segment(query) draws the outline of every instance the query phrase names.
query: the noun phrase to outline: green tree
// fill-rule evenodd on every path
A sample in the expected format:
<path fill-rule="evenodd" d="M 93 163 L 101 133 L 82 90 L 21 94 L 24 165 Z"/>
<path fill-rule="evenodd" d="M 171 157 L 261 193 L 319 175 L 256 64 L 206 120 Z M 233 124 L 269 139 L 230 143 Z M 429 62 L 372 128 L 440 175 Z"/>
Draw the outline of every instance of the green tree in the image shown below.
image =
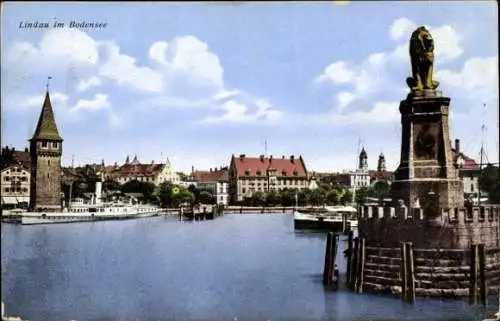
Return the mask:
<path fill-rule="evenodd" d="M 215 200 L 215 196 L 211 193 L 207 191 L 199 191 L 198 194 L 198 198 L 196 198 L 196 193 L 195 195 L 192 191 L 188 191 L 190 192 L 195 196 L 195 200 L 200 203 L 205 204 L 215 204 L 216 198 Z"/>
<path fill-rule="evenodd" d="M 356 190 L 355 199 L 355 203 L 358 204 L 362 204 L 366 203 L 367 197 L 368 197 L 372 196 L 373 192 L 370 188 L 364 186 Z"/>
<path fill-rule="evenodd" d="M 305 206 L 311 204 L 311 191 L 307 189 L 303 189 L 297 192 L 298 196 L 298 205 L 301 206 Z"/>
<path fill-rule="evenodd" d="M 293 190 L 287 189 L 285 189 L 280 191 L 281 203 L 282 206 L 294 206 L 295 204 L 295 193 L 297 193 Z"/>
<path fill-rule="evenodd" d="M 172 183 L 168 182 L 164 182 L 156 186 L 156 187 L 153 193 L 153 195 L 158 201 L 161 207 L 165 208 L 166 207 L 172 206 L 173 200 L 173 195 L 172 190 L 174 186 Z"/>
<path fill-rule="evenodd" d="M 263 192 L 259 191 L 257 191 L 249 198 L 248 203 L 251 206 L 264 206 L 265 204 L 265 196 Z"/>
<path fill-rule="evenodd" d="M 483 169 L 479 178 L 479 187 L 481 191 L 488 193 L 489 202 L 495 204 L 500 204 L 500 168 L 490 164 L 485 168 Z"/>
<path fill-rule="evenodd" d="M 344 190 L 344 192 L 341 197 L 340 200 L 340 204 L 345 206 L 346 205 L 350 204 L 352 202 L 353 194 L 348 190 Z"/>
<path fill-rule="evenodd" d="M 339 194 L 338 190 L 334 189 L 331 189 L 326 195 L 326 203 L 329 205 L 338 205 L 340 201 Z"/>
<path fill-rule="evenodd" d="M 281 203 L 281 198 L 279 194 L 276 191 L 272 190 L 265 194 L 265 202 L 266 206 L 273 206 L 280 205 Z"/>
<path fill-rule="evenodd" d="M 323 189 L 319 188 L 315 189 L 310 192 L 310 203 L 317 206 L 324 205 L 326 200 L 326 193 Z"/>
<path fill-rule="evenodd" d="M 373 189 L 374 196 L 381 202 L 384 201 L 382 200 L 388 196 L 389 196 L 389 185 L 387 182 L 383 181 L 377 181 L 374 185 L 372 189 Z"/>
<path fill-rule="evenodd" d="M 135 180 L 133 180 L 126 183 L 121 186 L 121 191 L 124 193 L 140 193 L 143 195 L 142 198 L 144 201 L 148 201 L 150 202 L 156 200 L 156 198 L 153 194 L 154 190 L 155 190 L 155 186 L 153 183 L 149 182 L 142 182 Z"/>

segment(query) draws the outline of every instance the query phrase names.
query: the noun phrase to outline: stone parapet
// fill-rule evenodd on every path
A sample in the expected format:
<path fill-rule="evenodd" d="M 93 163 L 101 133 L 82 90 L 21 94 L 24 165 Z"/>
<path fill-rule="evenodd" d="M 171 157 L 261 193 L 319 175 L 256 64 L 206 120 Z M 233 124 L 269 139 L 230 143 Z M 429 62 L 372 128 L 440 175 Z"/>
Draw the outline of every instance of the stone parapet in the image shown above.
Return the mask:
<path fill-rule="evenodd" d="M 444 208 L 437 213 L 433 211 L 426 212 L 423 208 L 363 206 L 358 213 L 359 224 L 358 228 L 360 237 L 364 237 L 367 243 L 378 246 L 397 247 L 402 242 L 412 242 L 419 248 L 455 248 L 459 249 L 468 248 L 472 244 L 484 244 L 488 247 L 500 247 L 500 205 L 486 205 L 477 207 L 461 208 Z"/>

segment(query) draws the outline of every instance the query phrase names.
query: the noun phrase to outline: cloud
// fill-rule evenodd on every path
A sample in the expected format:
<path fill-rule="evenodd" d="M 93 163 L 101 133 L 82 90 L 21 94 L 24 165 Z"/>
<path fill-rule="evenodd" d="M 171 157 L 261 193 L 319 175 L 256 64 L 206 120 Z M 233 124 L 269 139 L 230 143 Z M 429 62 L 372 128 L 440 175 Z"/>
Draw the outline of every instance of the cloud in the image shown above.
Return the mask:
<path fill-rule="evenodd" d="M 337 61 L 327 66 L 322 74 L 316 78 L 316 81 L 320 83 L 326 82 L 330 82 L 334 84 L 349 84 L 354 82 L 356 75 L 356 73 L 348 67 L 347 63 L 343 61 Z"/>
<path fill-rule="evenodd" d="M 282 112 L 278 110 L 266 99 L 257 99 L 246 97 L 248 103 L 244 103 L 239 100 L 228 100 L 223 102 L 218 109 L 222 111 L 222 115 L 218 116 L 209 116 L 202 120 L 202 123 L 257 123 L 261 124 L 268 123 L 274 123 L 282 118 Z"/>
<path fill-rule="evenodd" d="M 485 58 L 480 58 L 476 57 L 468 60 L 464 63 L 462 70 L 458 71 L 447 70 L 440 70 L 436 72 L 435 77 L 437 79 L 444 85 L 465 90 L 469 92 L 477 94 L 481 92 L 489 91 L 498 96 L 498 57 L 496 56 Z"/>
<path fill-rule="evenodd" d="M 124 85 L 147 92 L 161 92 L 163 89 L 163 84 L 162 75 L 155 71 L 147 67 L 141 67 L 137 66 L 135 58 L 121 53 L 119 46 L 113 43 L 106 44 L 109 58 L 99 69 L 99 74 L 115 81 L 119 85 Z"/>
<path fill-rule="evenodd" d="M 99 61 L 99 56 L 98 43 L 84 32 L 74 28 L 52 28 L 45 32 L 39 42 L 35 45 L 28 42 L 18 41 L 13 43 L 6 51 L 5 58 L 5 62 L 2 67 L 7 68 L 12 75 L 11 79 L 22 76 L 36 74 L 45 74 L 49 71 L 54 72 L 61 71 L 66 72 L 69 70 L 75 72 L 97 65 Z"/>
<path fill-rule="evenodd" d="M 101 81 L 98 77 L 94 76 L 92 76 L 92 77 L 86 80 L 82 80 L 79 84 L 77 88 L 80 91 L 85 91 L 91 88 L 92 87 L 101 85 Z"/>
<path fill-rule="evenodd" d="M 394 40 L 398 40 L 402 39 L 407 40 L 408 36 L 409 35 L 418 27 L 414 22 L 404 17 L 398 19 L 393 22 L 390 28 L 390 37 Z"/>
<path fill-rule="evenodd" d="M 36 95 L 17 95 L 10 97 L 6 98 L 3 107 L 5 110 L 23 112 L 28 109 L 39 108 L 41 109 L 45 98 L 45 94 L 40 94 Z M 59 92 L 55 92 L 50 94 L 51 103 L 54 109 L 60 109 L 66 107 L 69 99 L 67 95 Z"/>
<path fill-rule="evenodd" d="M 355 96 L 350 92 L 341 92 L 337 95 L 338 107 L 340 111 L 341 111 L 352 102 L 355 98 Z"/>
<path fill-rule="evenodd" d="M 108 95 L 100 93 L 97 93 L 92 100 L 88 100 L 82 99 L 78 100 L 74 107 L 71 108 L 70 112 L 76 112 L 82 110 L 97 110 L 105 108 L 110 107 L 110 104 L 108 100 Z"/>
<path fill-rule="evenodd" d="M 149 58 L 158 63 L 161 71 L 165 78 L 167 93 L 174 93 L 178 95 L 199 97 L 212 95 L 224 88 L 223 71 L 219 58 L 216 54 L 212 52 L 207 44 L 193 36 L 183 36 L 174 38 L 169 44 L 163 41 L 156 42 L 149 48 Z"/>

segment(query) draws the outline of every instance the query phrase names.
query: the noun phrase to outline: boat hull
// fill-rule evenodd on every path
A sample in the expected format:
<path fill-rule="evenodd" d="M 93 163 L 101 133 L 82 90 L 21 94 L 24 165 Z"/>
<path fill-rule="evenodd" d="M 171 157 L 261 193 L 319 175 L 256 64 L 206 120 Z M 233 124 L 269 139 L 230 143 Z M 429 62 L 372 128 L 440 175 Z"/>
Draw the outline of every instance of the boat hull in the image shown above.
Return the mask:
<path fill-rule="evenodd" d="M 112 220 L 122 220 L 133 219 L 157 216 L 159 215 L 157 209 L 152 209 L 149 211 L 145 211 L 136 213 L 118 214 L 78 213 L 67 213 L 63 212 L 59 213 L 26 213 L 21 216 L 21 224 L 25 225 L 46 224 L 71 223 L 80 222 L 88 222 Z"/>
<path fill-rule="evenodd" d="M 309 213 L 294 212 L 294 229 L 302 229 L 315 230 L 328 231 L 340 233 L 346 233 L 353 229 L 357 227 L 357 221 L 350 220 L 339 217 L 335 217 L 326 215 L 321 215 Z"/>

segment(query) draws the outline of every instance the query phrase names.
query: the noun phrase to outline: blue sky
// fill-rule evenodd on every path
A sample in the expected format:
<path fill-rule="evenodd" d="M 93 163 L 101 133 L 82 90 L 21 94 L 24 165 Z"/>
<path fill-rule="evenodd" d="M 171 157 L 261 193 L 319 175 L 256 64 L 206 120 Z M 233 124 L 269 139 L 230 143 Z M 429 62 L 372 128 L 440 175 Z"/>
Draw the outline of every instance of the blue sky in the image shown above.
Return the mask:
<path fill-rule="evenodd" d="M 2 144 L 23 148 L 32 134 L 42 104 L 47 76 L 52 76 L 50 91 L 60 133 L 64 139 L 63 164 L 68 165 L 74 153 L 76 164 L 105 161 L 122 163 L 127 155 L 137 155 L 142 162 L 159 161 L 168 157 L 176 170 L 187 171 L 193 166 L 202 169 L 229 164 L 231 154 L 259 155 L 264 153 L 265 140 L 272 156 L 302 154 L 310 171 L 333 171 L 354 168 L 360 140 L 367 151 L 369 166 L 375 169 L 378 156 L 383 151 L 390 171 L 399 163 L 401 132 L 398 105 L 408 92 L 405 81 L 410 71 L 407 43 L 411 32 L 419 25 L 427 26 L 435 38 L 437 58 L 435 76 L 444 95 L 452 97 L 450 126 L 453 138 L 460 138 L 462 151 L 478 160 L 482 136 L 486 142 L 488 161 L 498 161 L 498 22 L 496 2 L 430 2 L 333 2 L 257 3 L 44 3 L 2 3 L 2 60 L 1 64 Z M 18 28 L 21 22 L 49 22 L 51 26 L 54 20 L 68 24 L 71 20 L 108 23 L 104 29 Z M 480 132 L 483 120 L 486 126 L 484 135 Z"/>

